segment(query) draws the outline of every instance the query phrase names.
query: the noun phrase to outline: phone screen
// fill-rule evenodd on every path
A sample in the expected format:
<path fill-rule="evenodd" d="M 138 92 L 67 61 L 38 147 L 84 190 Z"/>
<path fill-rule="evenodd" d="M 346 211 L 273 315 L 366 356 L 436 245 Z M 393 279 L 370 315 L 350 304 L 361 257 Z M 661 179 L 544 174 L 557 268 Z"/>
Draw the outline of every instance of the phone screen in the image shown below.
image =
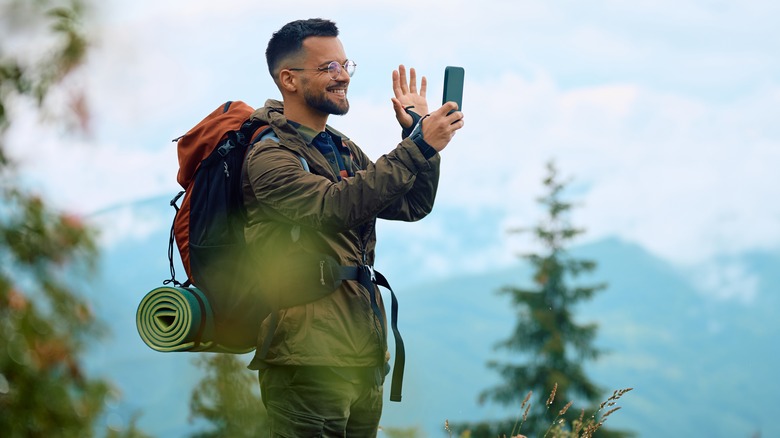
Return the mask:
<path fill-rule="evenodd" d="M 445 69 L 445 73 L 443 95 L 442 104 L 451 101 L 458 103 L 458 110 L 462 110 L 462 100 L 464 77 L 465 72 L 463 67 L 447 66 Z"/>

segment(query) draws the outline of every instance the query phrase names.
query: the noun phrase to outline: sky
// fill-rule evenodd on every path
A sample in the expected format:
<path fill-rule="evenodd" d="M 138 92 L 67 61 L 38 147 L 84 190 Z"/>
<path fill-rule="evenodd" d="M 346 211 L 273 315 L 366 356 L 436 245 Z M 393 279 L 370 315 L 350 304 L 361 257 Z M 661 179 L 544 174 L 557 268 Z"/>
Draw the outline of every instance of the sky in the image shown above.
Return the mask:
<path fill-rule="evenodd" d="M 564 178 L 571 178 L 568 194 L 577 203 L 572 222 L 587 229 L 586 240 L 614 236 L 640 245 L 662 258 L 698 270 L 702 287 L 724 296 L 750 296 L 750 273 L 728 261 L 746 251 L 780 249 L 780 175 L 780 125 L 776 120 L 780 103 L 780 3 L 765 0 L 738 2 L 689 0 L 577 1 L 512 0 L 391 2 L 358 0 L 261 2 L 246 0 L 105 1 L 96 7 L 91 20 L 95 44 L 86 64 L 68 82 L 85 90 L 92 116 L 89 134 L 71 135 L 42 122 L 24 104 L 17 107 L 18 122 L 10 132 L 11 155 L 21 162 L 25 182 L 63 208 L 87 216 L 112 207 L 177 192 L 175 143 L 170 142 L 226 100 L 243 100 L 256 107 L 279 95 L 266 70 L 264 49 L 271 34 L 290 20 L 323 16 L 337 22 L 348 57 L 359 64 L 349 88 L 350 114 L 329 119 L 331 125 L 348 134 L 374 159 L 391 150 L 401 138 L 390 104 L 392 70 L 402 63 L 427 76 L 430 108 L 440 105 L 444 66 L 457 65 L 466 69 L 463 109 L 466 124 L 442 154 L 442 174 L 436 210 L 439 214 L 415 224 L 387 224 L 385 229 L 425 241 L 420 250 L 443 274 L 479 260 L 509 262 L 523 247 L 523 240 L 504 238 L 507 229 L 535 224 L 543 213 L 535 200 L 541 194 L 546 162 L 554 160 Z M 452 215 L 479 220 L 489 214 L 496 228 L 481 253 L 458 253 L 458 241 L 473 228 L 441 231 Z M 114 238 L 131 238 L 169 224 L 129 214 L 112 227 Z"/>

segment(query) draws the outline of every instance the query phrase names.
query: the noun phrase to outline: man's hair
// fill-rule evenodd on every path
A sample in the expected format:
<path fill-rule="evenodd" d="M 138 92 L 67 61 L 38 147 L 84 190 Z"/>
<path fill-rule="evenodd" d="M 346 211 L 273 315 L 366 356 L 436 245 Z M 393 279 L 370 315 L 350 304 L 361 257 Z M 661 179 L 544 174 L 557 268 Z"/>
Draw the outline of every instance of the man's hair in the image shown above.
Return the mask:
<path fill-rule="evenodd" d="M 301 51 L 303 42 L 306 38 L 314 36 L 329 37 L 337 37 L 339 32 L 336 24 L 329 20 L 317 18 L 304 20 L 297 20 L 286 24 L 281 29 L 274 33 L 269 41 L 266 51 L 266 57 L 269 71 L 274 80 L 277 81 L 277 73 L 281 63 L 284 59 L 297 54 Z"/>

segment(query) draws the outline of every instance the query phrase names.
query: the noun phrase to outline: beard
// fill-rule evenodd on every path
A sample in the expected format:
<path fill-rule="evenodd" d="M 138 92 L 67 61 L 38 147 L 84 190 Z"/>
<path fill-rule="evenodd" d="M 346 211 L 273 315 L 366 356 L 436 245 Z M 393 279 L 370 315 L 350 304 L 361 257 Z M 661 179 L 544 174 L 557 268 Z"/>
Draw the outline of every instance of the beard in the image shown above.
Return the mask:
<path fill-rule="evenodd" d="M 311 107 L 326 114 L 339 115 L 346 115 L 349 109 L 349 103 L 345 96 L 344 100 L 340 102 L 331 101 L 328 97 L 328 92 L 326 91 L 318 93 L 313 92 L 309 86 L 305 87 L 303 95 L 306 103 Z"/>

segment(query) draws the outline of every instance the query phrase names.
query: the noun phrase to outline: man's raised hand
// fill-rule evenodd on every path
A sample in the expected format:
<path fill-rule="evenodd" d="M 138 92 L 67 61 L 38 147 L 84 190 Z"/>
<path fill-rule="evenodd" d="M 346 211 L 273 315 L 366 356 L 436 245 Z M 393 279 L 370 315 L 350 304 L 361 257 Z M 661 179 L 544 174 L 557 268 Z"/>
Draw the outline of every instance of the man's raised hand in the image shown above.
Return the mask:
<path fill-rule="evenodd" d="M 413 123 L 413 118 L 405 112 L 407 108 L 421 116 L 428 115 L 428 106 L 426 96 L 427 80 L 424 75 L 420 82 L 419 93 L 417 87 L 417 83 L 416 72 L 414 68 L 410 68 L 409 75 L 409 82 L 407 83 L 406 67 L 400 64 L 398 70 L 394 70 L 392 74 L 392 83 L 394 95 L 392 99 L 393 107 L 398 121 L 402 128 L 407 129 L 411 128 Z"/>

